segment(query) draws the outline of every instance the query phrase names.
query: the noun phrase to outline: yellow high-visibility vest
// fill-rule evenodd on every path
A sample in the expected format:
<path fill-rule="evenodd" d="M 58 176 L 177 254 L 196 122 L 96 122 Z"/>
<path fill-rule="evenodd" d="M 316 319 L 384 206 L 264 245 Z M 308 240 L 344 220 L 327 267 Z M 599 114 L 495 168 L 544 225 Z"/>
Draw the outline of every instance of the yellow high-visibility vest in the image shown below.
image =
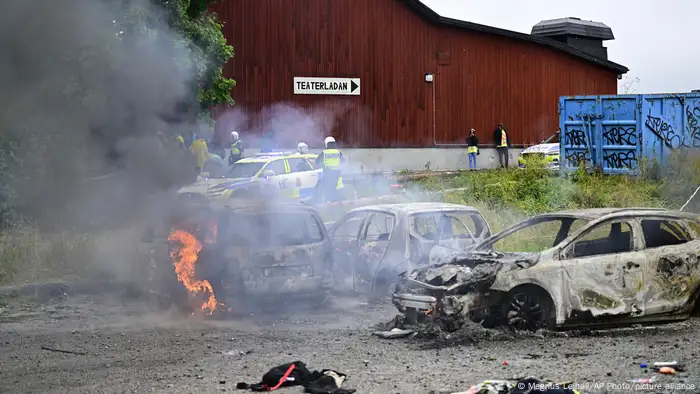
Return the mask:
<path fill-rule="evenodd" d="M 468 149 L 468 153 L 476 153 L 478 152 L 478 148 L 475 146 L 469 146 Z"/>
<path fill-rule="evenodd" d="M 507 147 L 507 134 L 505 129 L 502 129 L 501 132 L 501 142 L 499 146 L 497 147 Z"/>
<path fill-rule="evenodd" d="M 241 152 L 239 147 L 241 141 L 239 140 L 237 141 L 231 145 L 231 150 L 230 152 L 231 156 L 240 156 Z"/>
<path fill-rule="evenodd" d="M 198 168 L 203 168 L 204 163 L 208 160 L 208 148 L 205 140 L 200 138 L 192 142 L 190 149 L 195 156 Z"/>
<path fill-rule="evenodd" d="M 327 149 L 323 150 L 323 159 L 324 167 L 330 169 L 335 169 L 340 168 L 341 164 L 341 152 L 337 149 Z"/>

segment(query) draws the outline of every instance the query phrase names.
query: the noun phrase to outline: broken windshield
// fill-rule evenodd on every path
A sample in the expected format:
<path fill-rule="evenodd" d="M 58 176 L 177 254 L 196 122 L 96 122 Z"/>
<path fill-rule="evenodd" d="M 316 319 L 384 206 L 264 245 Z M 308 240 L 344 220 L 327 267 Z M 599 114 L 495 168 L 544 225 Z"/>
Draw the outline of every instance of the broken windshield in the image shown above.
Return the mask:
<path fill-rule="evenodd" d="M 227 175 L 227 178 L 249 178 L 255 176 L 262 168 L 266 163 L 264 162 L 250 162 L 244 163 L 238 162 L 232 165 Z"/>
<path fill-rule="evenodd" d="M 539 219 L 535 218 L 523 223 L 517 224 L 495 235 L 493 239 L 488 240 L 478 247 L 478 250 L 491 250 L 504 253 L 519 253 L 533 252 L 537 253 L 551 248 L 559 244 L 571 234 L 589 222 L 587 219 L 567 217 L 548 217 Z"/>
<path fill-rule="evenodd" d="M 458 238 L 469 239 L 473 239 L 480 234 L 483 229 L 480 218 L 474 214 L 467 212 L 447 212 L 437 211 L 414 214 L 410 216 L 410 224 L 412 233 L 416 234 L 425 239 L 432 240 L 442 240 Z"/>

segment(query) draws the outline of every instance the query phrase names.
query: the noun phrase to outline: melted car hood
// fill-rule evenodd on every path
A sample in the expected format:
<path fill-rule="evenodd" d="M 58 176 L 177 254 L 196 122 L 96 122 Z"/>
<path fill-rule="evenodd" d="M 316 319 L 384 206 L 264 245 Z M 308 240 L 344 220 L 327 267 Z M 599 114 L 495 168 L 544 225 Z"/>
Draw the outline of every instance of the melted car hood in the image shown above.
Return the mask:
<path fill-rule="evenodd" d="M 498 273 L 505 270 L 524 269 L 533 266 L 539 260 L 539 253 L 507 253 L 485 252 L 471 252 L 447 262 L 415 270 L 403 275 L 406 282 L 425 288 L 438 289 L 454 294 L 461 294 L 472 291 L 485 291 L 493 284 Z"/>

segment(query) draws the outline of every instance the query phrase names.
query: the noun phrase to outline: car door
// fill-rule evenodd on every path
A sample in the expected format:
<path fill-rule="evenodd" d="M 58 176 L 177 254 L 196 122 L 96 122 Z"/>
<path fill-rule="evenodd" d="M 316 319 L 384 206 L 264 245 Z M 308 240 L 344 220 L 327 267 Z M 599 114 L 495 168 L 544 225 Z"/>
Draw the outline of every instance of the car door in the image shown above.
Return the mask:
<path fill-rule="evenodd" d="M 287 180 L 288 178 L 287 171 L 284 159 L 276 159 L 266 164 L 262 171 L 263 183 L 267 192 L 272 194 L 281 192 L 284 194 L 287 187 Z M 265 171 L 272 171 L 273 175 L 265 177 Z"/>
<path fill-rule="evenodd" d="M 295 188 L 298 192 L 298 196 L 302 198 L 311 197 L 318 181 L 318 175 L 308 161 L 302 157 L 287 158 L 287 165 L 290 171 L 290 174 L 287 180 L 287 188 Z"/>
<path fill-rule="evenodd" d="M 347 278 L 352 282 L 342 283 L 354 287 L 354 281 L 351 280 L 354 276 L 354 262 L 357 260 L 359 251 L 359 236 L 365 220 L 366 212 L 358 211 L 347 215 L 334 224 L 330 233 L 334 248 L 334 273 L 337 282 L 339 278 Z"/>
<path fill-rule="evenodd" d="M 354 265 L 355 271 L 354 279 L 356 288 L 363 291 L 370 291 L 377 267 L 383 258 L 390 241 L 394 228 L 396 219 L 394 215 L 389 212 L 369 212 L 361 230 L 358 242 L 359 249 L 357 258 Z"/>
<path fill-rule="evenodd" d="M 646 274 L 648 291 L 645 304 L 645 315 L 649 316 L 684 312 L 692 308 L 698 290 L 700 274 L 700 265 L 697 252 L 700 248 L 700 241 L 685 221 L 661 217 L 644 217 L 638 219 L 642 231 L 647 261 L 646 268 Z"/>
<path fill-rule="evenodd" d="M 644 268 L 646 260 L 645 253 L 641 250 L 640 231 L 635 220 L 618 220 L 604 221 L 584 231 L 566 246 L 560 256 L 563 285 L 561 289 L 564 305 L 559 305 L 565 317 L 566 323 L 598 322 L 640 316 L 644 315 L 644 303 L 645 287 Z"/>

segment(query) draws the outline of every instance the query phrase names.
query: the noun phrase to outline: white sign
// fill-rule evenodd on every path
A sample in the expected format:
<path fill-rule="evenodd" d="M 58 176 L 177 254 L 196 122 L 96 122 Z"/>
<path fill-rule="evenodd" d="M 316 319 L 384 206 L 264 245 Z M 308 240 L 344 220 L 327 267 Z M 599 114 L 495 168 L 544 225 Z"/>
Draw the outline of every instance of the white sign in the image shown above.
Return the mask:
<path fill-rule="evenodd" d="M 308 77 L 294 77 L 294 94 L 332 95 L 360 95 L 360 78 L 330 78 Z"/>

